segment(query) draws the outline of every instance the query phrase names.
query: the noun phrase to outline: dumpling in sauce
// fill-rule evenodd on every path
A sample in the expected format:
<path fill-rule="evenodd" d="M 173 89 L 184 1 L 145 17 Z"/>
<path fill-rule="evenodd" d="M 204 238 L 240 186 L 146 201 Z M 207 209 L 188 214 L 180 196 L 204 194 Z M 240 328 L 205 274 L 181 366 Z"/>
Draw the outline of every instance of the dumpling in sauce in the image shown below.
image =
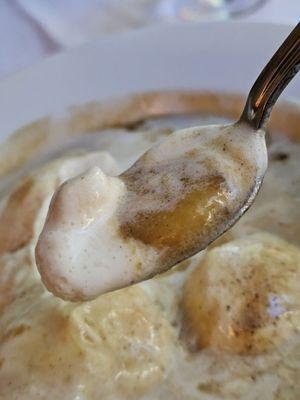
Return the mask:
<path fill-rule="evenodd" d="M 239 354 L 258 354 L 273 348 L 292 335 L 300 329 L 300 293 L 299 289 L 300 275 L 300 249 L 273 235 L 265 233 L 260 233 L 236 240 L 212 249 L 207 252 L 198 266 L 190 275 L 185 285 L 184 298 L 185 317 L 191 334 L 199 348 L 212 347 L 218 348 Z"/>

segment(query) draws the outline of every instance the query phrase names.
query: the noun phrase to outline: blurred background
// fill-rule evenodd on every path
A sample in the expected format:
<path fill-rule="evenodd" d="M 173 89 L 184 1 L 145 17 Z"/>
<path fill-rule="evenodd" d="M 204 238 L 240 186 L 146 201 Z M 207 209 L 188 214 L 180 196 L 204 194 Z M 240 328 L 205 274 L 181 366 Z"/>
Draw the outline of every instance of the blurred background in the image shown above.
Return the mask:
<path fill-rule="evenodd" d="M 0 0 L 0 79 L 30 65 L 47 56 L 71 47 L 77 46 L 99 37 L 155 25 L 180 22 L 187 23 L 194 21 L 237 20 L 280 23 L 285 24 L 296 24 L 300 18 L 300 0 Z"/>

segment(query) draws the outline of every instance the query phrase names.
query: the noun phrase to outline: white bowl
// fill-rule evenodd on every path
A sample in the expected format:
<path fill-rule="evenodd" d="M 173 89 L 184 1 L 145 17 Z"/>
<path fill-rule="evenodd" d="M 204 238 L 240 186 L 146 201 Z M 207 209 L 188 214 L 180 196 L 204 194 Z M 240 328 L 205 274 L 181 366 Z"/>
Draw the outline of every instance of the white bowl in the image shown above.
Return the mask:
<path fill-rule="evenodd" d="M 93 100 L 99 100 L 128 94 L 155 90 L 174 89 L 199 89 L 236 92 L 246 94 L 260 71 L 292 27 L 278 25 L 235 22 L 219 22 L 217 23 L 185 24 L 164 26 L 136 31 L 99 40 L 49 58 L 39 64 L 0 82 L 0 137 L 1 141 L 11 132 L 25 124 L 44 116 L 60 113 L 71 105 L 84 103 Z M 300 97 L 300 79 L 295 78 L 283 95 L 295 98 Z"/>

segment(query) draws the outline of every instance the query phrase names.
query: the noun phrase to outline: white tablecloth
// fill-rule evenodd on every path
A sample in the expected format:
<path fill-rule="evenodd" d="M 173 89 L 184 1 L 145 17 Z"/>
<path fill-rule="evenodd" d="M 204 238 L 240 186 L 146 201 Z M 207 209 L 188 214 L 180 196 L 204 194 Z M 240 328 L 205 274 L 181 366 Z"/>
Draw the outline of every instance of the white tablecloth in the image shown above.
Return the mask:
<path fill-rule="evenodd" d="M 87 22 L 82 19 L 78 20 L 78 9 L 67 9 L 67 0 L 60 0 L 65 3 L 58 3 L 60 8 L 59 13 L 55 14 L 52 9 L 46 10 L 46 14 L 41 15 L 41 6 L 51 6 L 50 0 L 0 0 L 0 79 L 18 70 L 28 66 L 48 55 L 59 51 L 66 47 L 81 43 L 94 36 L 94 32 L 88 32 L 91 25 L 91 19 Z M 300 13 L 300 0 L 268 0 L 264 5 L 252 14 L 242 17 L 243 20 L 269 22 L 289 24 L 295 24 L 299 21 Z M 135 10 L 135 14 L 131 13 L 124 22 L 120 15 L 113 15 L 113 20 L 102 20 L 102 25 L 106 34 L 110 32 L 113 24 L 123 24 L 122 29 L 130 28 L 136 28 L 138 24 L 138 8 L 131 8 Z M 72 2 L 81 8 L 89 3 L 84 0 Z M 97 24 L 101 16 L 98 11 L 97 19 Z M 100 5 L 101 0 L 94 0 L 94 6 L 97 1 Z M 141 2 L 150 0 L 139 0 Z"/>

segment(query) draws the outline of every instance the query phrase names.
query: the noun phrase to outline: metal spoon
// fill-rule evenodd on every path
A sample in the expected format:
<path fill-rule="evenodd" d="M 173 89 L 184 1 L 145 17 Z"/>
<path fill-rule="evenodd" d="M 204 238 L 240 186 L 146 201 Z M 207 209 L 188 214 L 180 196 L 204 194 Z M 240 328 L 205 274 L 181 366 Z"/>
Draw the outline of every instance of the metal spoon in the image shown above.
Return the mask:
<path fill-rule="evenodd" d="M 75 231 L 62 224 L 63 205 L 71 203 L 78 193 L 82 194 L 82 177 L 63 186 L 54 197 L 45 227 L 40 237 L 36 252 L 39 271 L 46 286 L 57 295 L 70 300 L 89 299 L 105 292 L 123 287 L 148 278 L 171 267 L 203 249 L 233 225 L 251 205 L 261 185 L 267 166 L 267 154 L 264 130 L 273 106 L 283 90 L 300 69 L 300 24 L 298 24 L 262 71 L 251 90 L 239 121 L 231 125 L 198 127 L 177 131 L 147 151 L 133 166 L 116 178 L 109 178 L 103 190 L 111 185 L 121 187 L 113 215 L 103 224 L 98 210 L 88 221 L 92 221 L 89 239 L 78 239 L 78 224 Z M 76 242 L 77 249 L 83 249 L 88 256 L 84 258 L 79 250 L 74 262 L 62 261 L 73 258 L 70 249 L 59 249 L 59 243 Z M 88 174 L 88 178 L 95 183 L 99 178 L 99 170 L 94 175 Z M 69 214 L 69 219 L 83 211 L 75 208 L 74 213 Z M 83 262 L 88 266 L 83 274 Z M 59 250 L 60 260 L 55 256 Z M 63 228 L 64 236 L 59 236 Z"/>
<path fill-rule="evenodd" d="M 141 240 L 147 244 L 159 243 L 168 245 L 169 241 L 167 224 L 171 222 L 166 218 L 165 213 L 147 212 L 147 204 L 153 191 L 154 197 L 158 196 L 157 190 L 153 190 L 152 176 L 156 184 L 177 175 L 180 168 L 185 181 L 181 188 L 180 199 L 186 199 L 203 185 L 208 188 L 201 192 L 198 200 L 193 203 L 194 212 L 181 221 L 181 226 L 177 226 L 180 215 L 174 214 L 174 224 L 187 236 L 190 230 L 197 209 L 205 207 L 207 202 L 211 201 L 212 197 L 220 194 L 219 189 L 224 194 L 226 179 L 221 183 L 228 165 L 215 165 L 206 166 L 203 174 L 198 174 L 197 163 L 207 160 L 211 164 L 213 157 L 207 155 L 203 148 L 204 141 L 212 148 L 221 147 L 223 151 L 222 156 L 228 155 L 232 149 L 238 153 L 231 156 L 242 160 L 240 171 L 234 172 L 244 175 L 245 186 L 234 207 L 226 204 L 226 200 L 235 202 L 232 197 L 226 199 L 202 234 L 203 224 L 199 223 L 193 233 L 194 237 L 185 244 L 184 238 L 176 243 L 176 248 L 169 246 L 168 262 L 165 262 L 164 268 L 168 268 L 174 264 L 202 249 L 233 225 L 243 214 L 253 202 L 261 184 L 265 168 L 263 159 L 266 155 L 263 132 L 274 104 L 286 86 L 296 74 L 300 67 L 300 22 L 286 39 L 260 74 L 249 93 L 244 110 L 238 122 L 228 126 L 195 127 L 175 133 L 142 156 L 132 167 L 121 175 L 135 202 L 127 205 L 127 212 L 121 219 L 126 220 L 128 225 L 124 230 L 129 235 Z M 169 208 L 169 203 L 179 194 L 169 193 L 172 184 L 163 188 L 158 207 L 161 210 Z M 261 159 L 251 165 L 246 162 L 247 156 L 246 152 L 252 151 L 248 146 L 252 146 L 259 154 L 252 153 L 254 160 L 258 155 Z M 183 173 L 182 167 L 186 167 L 188 162 L 193 164 L 192 171 Z M 209 195 L 202 197 L 205 190 L 209 190 Z M 239 139 L 245 143 L 232 143 Z M 242 147 L 247 143 L 247 149 Z M 185 145 L 183 141 L 190 141 Z M 167 152 L 171 155 L 168 159 Z"/>

